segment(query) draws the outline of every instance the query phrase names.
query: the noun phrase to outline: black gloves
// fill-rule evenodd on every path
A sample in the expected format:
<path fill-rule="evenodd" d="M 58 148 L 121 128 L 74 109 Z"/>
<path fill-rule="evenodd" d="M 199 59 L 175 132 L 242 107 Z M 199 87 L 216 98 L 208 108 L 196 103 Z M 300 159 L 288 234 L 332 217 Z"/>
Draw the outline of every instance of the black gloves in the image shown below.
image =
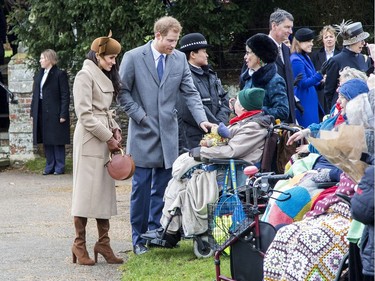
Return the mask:
<path fill-rule="evenodd" d="M 301 74 L 300 72 L 296 77 L 293 83 L 293 86 L 297 86 L 298 83 L 301 79 L 302 81 L 303 76 L 302 72 Z"/>
<path fill-rule="evenodd" d="M 302 116 L 304 112 L 304 108 L 301 103 L 299 99 L 295 96 L 295 105 L 296 107 L 300 112 Z"/>

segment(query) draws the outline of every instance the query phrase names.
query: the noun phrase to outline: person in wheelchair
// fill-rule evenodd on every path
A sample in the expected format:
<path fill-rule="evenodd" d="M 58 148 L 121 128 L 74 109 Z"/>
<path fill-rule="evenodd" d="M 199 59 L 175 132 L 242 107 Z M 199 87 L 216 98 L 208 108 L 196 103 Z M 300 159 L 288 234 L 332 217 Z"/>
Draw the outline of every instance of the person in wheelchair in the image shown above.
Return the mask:
<path fill-rule="evenodd" d="M 343 273 L 340 267 L 349 250 L 349 243 L 347 236 L 351 226 L 352 219 L 348 202 L 354 196 L 357 185 L 352 178 L 360 178 L 355 169 L 350 170 L 346 168 L 347 173 L 342 173 L 338 185 L 324 190 L 314 202 L 310 211 L 306 213 L 303 220 L 281 227 L 278 231 L 266 254 L 264 262 L 264 280 L 268 281 L 273 280 L 339 280 Z M 349 101 L 346 107 L 346 114 L 349 125 L 363 125 L 366 147 L 361 155 L 354 155 L 354 149 L 343 159 L 334 164 L 349 167 L 349 163 L 353 163 L 357 158 L 366 159 L 363 155 L 372 156 L 374 155 L 374 104 L 373 100 L 374 96 L 363 93 Z M 329 148 L 335 151 L 342 148 L 336 145 Z M 339 151 L 349 153 L 349 146 Z M 340 140 L 340 146 L 347 142 Z M 360 138 L 356 142 L 361 143 Z M 357 165 L 361 165 L 358 160 Z M 349 265 L 349 275 L 351 270 Z"/>
<path fill-rule="evenodd" d="M 281 181 L 276 184 L 275 189 L 279 191 L 290 192 L 291 198 L 287 200 L 269 200 L 268 205 L 262 220 L 271 224 L 277 228 L 285 224 L 289 224 L 296 221 L 300 221 L 308 210 L 311 208 L 313 202 L 324 189 L 332 186 L 339 182 L 342 170 L 329 162 L 312 144 L 305 145 L 308 149 L 308 155 L 296 161 L 288 168 L 286 173 L 290 174 L 294 177 L 287 181 Z M 324 121 L 318 124 L 313 124 L 304 130 L 294 133 L 288 140 L 287 145 L 310 135 L 319 138 L 321 131 L 337 131 L 342 124 L 348 123 L 346 115 L 346 107 L 349 101 L 363 93 L 367 93 L 369 89 L 366 84 L 365 80 L 353 77 L 364 75 L 356 70 L 347 69 L 340 74 L 348 80 L 340 79 L 341 85 L 339 89 L 340 94 L 337 103 L 337 108 L 341 109 Z M 307 152 L 303 149 L 297 149 L 297 153 Z M 278 199 L 284 195 L 279 195 Z M 362 78 L 366 79 L 366 75 Z"/>
<path fill-rule="evenodd" d="M 181 170 L 186 171 L 200 163 L 206 162 L 210 159 L 240 159 L 251 165 L 259 163 L 261 159 L 268 130 L 274 121 L 273 117 L 269 115 L 265 115 L 262 109 L 265 92 L 263 88 L 253 88 L 240 91 L 237 98 L 234 106 L 236 117 L 232 118 L 228 127 L 220 123 L 218 130 L 218 134 L 227 141 L 209 146 L 202 146 L 191 149 L 190 152 L 180 155 L 174 163 L 172 169 L 172 173 L 173 177 L 169 183 L 164 196 L 165 203 L 162 216 L 160 221 L 162 226 L 160 229 L 146 232 L 141 237 L 150 241 L 161 238 L 163 234 L 167 243 L 158 246 L 173 247 L 177 244 L 181 237 L 180 229 L 182 225 L 181 216 L 176 215 L 171 219 L 172 213 L 176 206 L 183 207 L 179 209 L 186 209 L 188 206 L 181 206 L 186 195 L 187 185 L 192 185 L 193 179 L 201 184 L 201 189 L 199 189 L 199 203 L 202 208 L 197 216 L 204 219 L 197 220 L 188 212 L 182 213 L 182 216 L 188 215 L 192 217 L 184 220 L 191 222 L 188 229 L 194 229 L 187 234 L 184 228 L 184 235 L 201 234 L 207 231 L 207 203 L 213 203 L 217 200 L 219 193 L 216 178 L 216 170 L 213 176 L 204 179 L 205 184 L 202 184 L 202 178 L 186 178 Z M 202 198 L 210 198 L 202 202 Z"/>

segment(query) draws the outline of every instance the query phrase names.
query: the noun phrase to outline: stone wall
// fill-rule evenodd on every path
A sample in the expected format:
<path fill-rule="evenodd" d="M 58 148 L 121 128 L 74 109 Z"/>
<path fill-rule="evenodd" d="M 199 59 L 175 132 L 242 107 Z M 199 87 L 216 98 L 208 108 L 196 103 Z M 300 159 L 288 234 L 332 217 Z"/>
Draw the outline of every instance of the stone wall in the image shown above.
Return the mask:
<path fill-rule="evenodd" d="M 9 117 L 10 121 L 9 132 L 9 149 L 6 150 L 9 154 L 10 163 L 12 166 L 20 164 L 28 160 L 34 159 L 36 155 L 43 156 L 44 153 L 41 145 L 35 147 L 33 146 L 32 123 L 32 118 L 30 118 L 30 109 L 32 96 L 32 92 L 34 72 L 29 66 L 29 61 L 26 56 L 26 54 L 20 54 L 20 53 L 12 57 L 8 65 L 8 89 L 14 93 L 19 103 L 15 104 L 9 103 Z M 72 157 L 73 137 L 74 130 L 77 120 L 74 109 L 73 95 L 71 91 L 70 116 L 71 114 L 71 144 L 66 146 L 67 157 Z M 120 125 L 123 131 L 124 147 L 126 143 L 128 119 L 125 113 L 123 112 L 113 103 L 113 108 L 115 108 L 117 113 L 116 120 Z M 71 78 L 71 85 L 73 82 L 75 77 Z"/>
<path fill-rule="evenodd" d="M 9 105 L 9 117 L 10 121 L 9 132 L 9 156 L 11 165 L 15 165 L 19 162 L 23 162 L 34 158 L 34 155 L 32 139 L 32 120 L 30 117 L 30 109 L 34 72 L 28 69 L 28 61 L 25 54 L 18 54 L 13 56 L 8 64 L 8 89 L 14 93 L 18 102 L 17 104 L 11 103 Z"/>

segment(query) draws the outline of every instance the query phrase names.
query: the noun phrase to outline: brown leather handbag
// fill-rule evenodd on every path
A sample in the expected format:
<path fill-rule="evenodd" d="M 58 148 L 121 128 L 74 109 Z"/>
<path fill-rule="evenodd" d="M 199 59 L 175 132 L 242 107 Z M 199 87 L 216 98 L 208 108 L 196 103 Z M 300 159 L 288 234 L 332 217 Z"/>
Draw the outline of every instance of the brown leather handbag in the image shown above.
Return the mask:
<path fill-rule="evenodd" d="M 107 164 L 106 165 L 108 172 L 111 177 L 116 180 L 125 180 L 131 178 L 134 173 L 135 169 L 135 165 L 131 155 L 126 154 L 125 155 L 123 150 L 121 148 L 120 153 L 114 153 L 116 154 L 110 153 L 109 156 L 109 160 Z"/>

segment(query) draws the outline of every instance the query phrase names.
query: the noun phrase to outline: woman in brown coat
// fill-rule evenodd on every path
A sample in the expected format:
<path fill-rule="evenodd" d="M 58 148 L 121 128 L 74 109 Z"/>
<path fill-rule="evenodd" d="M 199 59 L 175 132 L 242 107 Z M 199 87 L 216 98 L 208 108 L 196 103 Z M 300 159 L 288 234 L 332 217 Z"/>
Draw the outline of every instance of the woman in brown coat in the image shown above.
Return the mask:
<path fill-rule="evenodd" d="M 110 217 L 117 214 L 116 201 L 115 182 L 108 174 L 105 165 L 109 157 L 109 152 L 119 151 L 121 147 L 121 132 L 118 125 L 113 118 L 114 112 L 110 108 L 113 98 L 117 95 L 119 87 L 119 78 L 115 60 L 121 50 L 121 46 L 116 40 L 112 39 L 111 34 L 107 37 L 101 37 L 94 40 L 82 68 L 75 77 L 73 89 L 75 111 L 78 119 L 74 134 L 73 159 L 73 185 L 72 212 L 76 233 L 76 237 L 72 248 L 73 262 L 84 265 L 94 265 L 97 260 L 97 254 L 100 253 L 108 263 L 123 263 L 122 259 L 115 256 L 110 246 L 108 234 Z M 90 258 L 86 249 L 85 229 L 87 222 L 87 218 L 96 218 L 99 238 L 94 248 L 95 262 Z"/>

